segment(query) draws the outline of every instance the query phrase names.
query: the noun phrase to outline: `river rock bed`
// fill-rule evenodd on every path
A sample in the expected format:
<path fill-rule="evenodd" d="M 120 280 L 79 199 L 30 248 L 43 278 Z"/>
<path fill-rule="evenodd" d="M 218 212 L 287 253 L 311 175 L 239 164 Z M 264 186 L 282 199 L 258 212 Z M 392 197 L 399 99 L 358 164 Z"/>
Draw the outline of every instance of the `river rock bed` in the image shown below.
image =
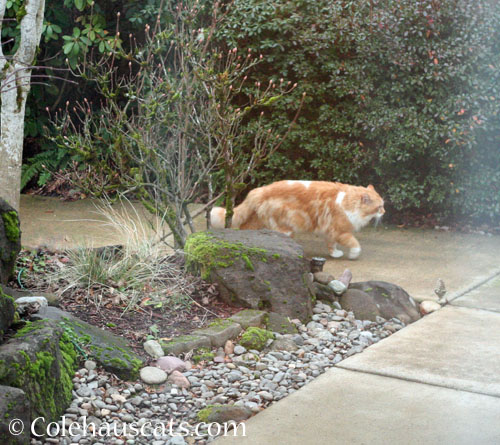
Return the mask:
<path fill-rule="evenodd" d="M 187 370 L 180 373 L 175 371 L 177 385 L 170 382 L 156 386 L 149 386 L 140 381 L 126 382 L 118 380 L 112 375 L 95 368 L 95 364 L 89 361 L 74 377 L 73 402 L 65 412 L 66 429 L 43 440 L 32 439 L 32 445 L 53 444 L 124 444 L 173 445 L 209 443 L 214 437 L 208 433 L 206 425 L 199 425 L 198 412 L 209 405 L 233 405 L 252 415 L 299 389 L 337 363 L 401 329 L 404 325 L 399 319 L 356 320 L 351 312 L 317 302 L 313 310 L 312 320 L 306 326 L 295 320 L 298 334 L 275 335 L 275 340 L 269 340 L 267 348 L 263 351 L 247 350 L 236 342 L 224 350 L 215 351 L 215 359 L 194 365 L 186 361 Z M 129 427 L 129 435 L 114 434 L 114 428 L 120 433 L 123 424 L 141 426 L 149 422 L 152 426 L 145 435 L 132 433 Z M 105 433 L 109 429 L 112 434 L 101 437 L 97 434 L 94 438 L 90 430 L 84 438 L 84 421 L 89 425 L 93 423 Z M 72 427 L 71 438 L 67 427 L 72 422 L 77 422 Z M 159 427 L 156 432 L 152 431 L 155 424 Z M 221 357 L 225 357 L 222 363 L 217 363 Z M 195 435 L 196 424 L 199 431 Z"/>

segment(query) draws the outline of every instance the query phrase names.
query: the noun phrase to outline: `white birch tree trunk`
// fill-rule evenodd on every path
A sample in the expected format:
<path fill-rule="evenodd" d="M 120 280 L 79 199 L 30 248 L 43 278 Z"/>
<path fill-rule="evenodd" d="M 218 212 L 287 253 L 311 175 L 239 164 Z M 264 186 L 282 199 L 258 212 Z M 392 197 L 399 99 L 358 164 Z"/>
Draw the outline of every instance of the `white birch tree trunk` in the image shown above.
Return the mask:
<path fill-rule="evenodd" d="M 23 6 L 25 13 L 21 20 L 21 29 L 20 42 L 17 52 L 12 56 L 5 56 L 0 44 L 0 76 L 1 84 L 0 88 L 1 100 L 0 125 L 0 197 L 6 200 L 13 207 L 19 211 L 21 173 L 24 129 L 24 123 L 26 99 L 30 89 L 30 83 L 32 64 L 40 41 L 44 16 L 45 0 L 24 0 Z M 0 0 L 0 33 L 1 33 L 6 4 L 6 0 Z"/>

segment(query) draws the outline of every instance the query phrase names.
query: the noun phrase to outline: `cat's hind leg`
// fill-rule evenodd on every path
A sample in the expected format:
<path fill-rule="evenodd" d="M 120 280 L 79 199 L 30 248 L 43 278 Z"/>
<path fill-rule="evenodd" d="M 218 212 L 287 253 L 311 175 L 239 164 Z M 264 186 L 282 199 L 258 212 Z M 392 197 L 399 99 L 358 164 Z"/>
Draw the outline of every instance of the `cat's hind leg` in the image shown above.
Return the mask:
<path fill-rule="evenodd" d="M 345 232 L 338 236 L 337 241 L 345 247 L 349 248 L 349 252 L 347 256 L 350 259 L 357 259 L 361 252 L 361 248 L 359 243 L 357 239 L 349 232 Z"/>
<path fill-rule="evenodd" d="M 330 256 L 334 258 L 340 258 L 343 256 L 343 252 L 341 250 L 337 249 L 337 236 L 335 232 L 333 232 L 328 234 L 328 248 Z"/>

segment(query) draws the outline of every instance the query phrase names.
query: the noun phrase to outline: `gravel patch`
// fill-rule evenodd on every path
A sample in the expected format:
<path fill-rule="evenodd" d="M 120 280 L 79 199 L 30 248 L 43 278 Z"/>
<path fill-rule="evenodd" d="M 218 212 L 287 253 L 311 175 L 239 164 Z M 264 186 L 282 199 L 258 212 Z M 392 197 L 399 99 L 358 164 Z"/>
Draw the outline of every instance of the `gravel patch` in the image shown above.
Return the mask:
<path fill-rule="evenodd" d="M 404 327 L 403 323 L 397 319 L 385 320 L 379 317 L 377 322 L 355 319 L 353 313 L 317 302 L 311 322 L 306 325 L 294 320 L 300 334 L 276 335 L 277 343 L 262 351 L 247 350 L 235 342 L 234 353 L 224 355 L 223 348 L 214 351 L 219 357 L 224 356 L 224 362 L 207 361 L 191 367 L 187 365 L 182 375 L 187 383 L 181 387 L 169 380 L 163 385 L 149 386 L 143 382 L 124 382 L 107 373 L 97 369 L 87 362 L 86 367 L 77 372 L 73 380 L 74 386 L 72 403 L 65 413 L 66 429 L 61 428 L 61 432 L 46 442 L 33 439 L 32 445 L 41 445 L 45 443 L 132 445 L 145 444 L 164 445 L 205 444 L 213 440 L 206 425 L 200 425 L 197 415 L 200 410 L 210 405 L 218 404 L 240 406 L 256 413 L 299 389 L 345 358 L 357 353 Z M 89 425 L 93 422 L 97 430 L 102 426 L 111 428 L 111 434 L 104 437 L 93 437 L 89 432 L 85 438 L 84 420 Z M 131 429 L 132 424 L 138 429 L 146 424 L 145 434 L 132 434 Z M 76 423 L 72 428 L 73 437 L 69 437 L 68 425 L 71 421 Z M 128 427 L 128 434 L 120 433 L 125 423 Z M 198 435 L 194 431 L 198 425 Z M 114 427 L 119 434 L 114 434 Z"/>

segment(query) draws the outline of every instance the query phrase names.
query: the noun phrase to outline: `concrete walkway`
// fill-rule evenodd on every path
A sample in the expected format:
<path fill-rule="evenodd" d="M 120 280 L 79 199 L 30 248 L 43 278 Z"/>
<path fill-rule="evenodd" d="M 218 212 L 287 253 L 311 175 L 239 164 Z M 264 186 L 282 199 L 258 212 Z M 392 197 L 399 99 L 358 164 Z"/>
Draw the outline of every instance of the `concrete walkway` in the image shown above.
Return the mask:
<path fill-rule="evenodd" d="M 246 437 L 226 437 L 216 440 L 217 445 L 234 444 L 270 445 L 275 444 L 300 445 L 318 444 L 451 445 L 500 445 L 500 278 L 496 278 L 464 296 L 457 298 L 449 305 L 368 348 L 362 353 L 346 359 L 300 390 L 266 409 L 246 422 Z"/>

